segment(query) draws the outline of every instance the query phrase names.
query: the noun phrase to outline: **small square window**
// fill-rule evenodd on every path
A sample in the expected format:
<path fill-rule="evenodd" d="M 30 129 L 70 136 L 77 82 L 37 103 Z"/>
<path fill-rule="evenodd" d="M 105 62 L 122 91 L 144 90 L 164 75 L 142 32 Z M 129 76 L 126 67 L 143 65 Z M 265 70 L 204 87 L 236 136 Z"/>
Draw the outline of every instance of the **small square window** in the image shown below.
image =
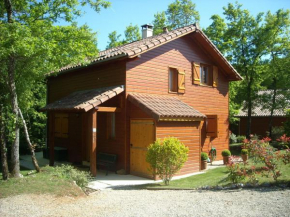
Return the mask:
<path fill-rule="evenodd" d="M 172 92 L 177 92 L 178 90 L 178 73 L 177 69 L 171 68 L 169 70 L 169 91 Z"/>

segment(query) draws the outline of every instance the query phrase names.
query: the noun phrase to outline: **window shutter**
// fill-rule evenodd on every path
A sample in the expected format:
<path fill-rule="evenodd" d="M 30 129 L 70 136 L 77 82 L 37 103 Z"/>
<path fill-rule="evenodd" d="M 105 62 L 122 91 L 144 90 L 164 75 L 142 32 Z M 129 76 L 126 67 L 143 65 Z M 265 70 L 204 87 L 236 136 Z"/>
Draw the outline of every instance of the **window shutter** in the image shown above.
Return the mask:
<path fill-rule="evenodd" d="M 62 138 L 68 138 L 68 114 L 57 113 L 59 114 L 55 114 L 55 137 Z"/>
<path fill-rule="evenodd" d="M 185 93 L 185 71 L 182 69 L 178 69 L 178 93 Z"/>
<path fill-rule="evenodd" d="M 207 120 L 206 131 L 206 135 L 209 136 L 213 138 L 218 137 L 218 116 L 216 115 L 206 115 L 207 117 L 206 122 Z"/>
<path fill-rule="evenodd" d="M 217 87 L 218 85 L 218 67 L 214 66 L 213 67 L 213 87 Z"/>
<path fill-rule="evenodd" d="M 193 84 L 200 84 L 200 64 L 195 62 L 192 63 L 193 76 L 192 74 Z"/>

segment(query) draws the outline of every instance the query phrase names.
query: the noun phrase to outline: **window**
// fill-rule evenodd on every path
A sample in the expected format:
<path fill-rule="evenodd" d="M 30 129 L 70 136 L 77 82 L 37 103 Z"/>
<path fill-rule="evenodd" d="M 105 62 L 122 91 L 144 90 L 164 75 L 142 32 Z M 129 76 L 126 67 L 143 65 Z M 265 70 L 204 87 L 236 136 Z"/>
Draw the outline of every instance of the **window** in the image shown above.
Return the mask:
<path fill-rule="evenodd" d="M 192 67 L 192 77 L 193 79 L 191 83 L 201 85 L 199 84 L 216 87 L 218 86 L 218 68 L 215 66 L 193 62 Z"/>
<path fill-rule="evenodd" d="M 171 68 L 169 70 L 169 91 L 172 92 L 177 92 L 178 88 L 178 73 L 177 69 Z"/>
<path fill-rule="evenodd" d="M 182 69 L 173 68 L 169 68 L 169 92 L 178 93 L 185 93 L 185 71 Z"/>
<path fill-rule="evenodd" d="M 211 86 L 212 84 L 212 67 L 211 67 L 207 65 L 200 64 L 200 83 L 203 84 Z"/>
<path fill-rule="evenodd" d="M 68 114 L 60 113 L 56 113 L 55 116 L 55 125 L 54 127 L 55 137 L 62 138 L 68 138 Z"/>
<path fill-rule="evenodd" d="M 115 137 L 115 113 L 107 113 L 107 139 L 114 139 Z"/>

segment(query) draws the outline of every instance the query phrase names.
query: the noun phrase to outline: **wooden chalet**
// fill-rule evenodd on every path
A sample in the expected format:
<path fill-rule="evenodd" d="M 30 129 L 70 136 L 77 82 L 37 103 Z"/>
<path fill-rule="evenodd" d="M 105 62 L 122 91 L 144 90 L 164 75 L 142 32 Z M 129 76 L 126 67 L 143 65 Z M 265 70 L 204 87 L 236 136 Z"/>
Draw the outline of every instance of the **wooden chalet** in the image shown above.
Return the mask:
<path fill-rule="evenodd" d="M 145 159 L 147 147 L 157 139 L 171 136 L 176 137 L 189 148 L 189 158 L 178 175 L 192 173 L 200 170 L 200 155 L 201 151 L 209 152 L 213 145 L 217 150 L 217 159 L 221 159 L 221 151 L 229 146 L 229 82 L 241 80 L 241 77 L 196 24 L 192 24 L 172 31 L 165 31 L 161 35 L 152 36 L 152 25 L 143 25 L 143 39 L 138 41 L 100 52 L 99 57 L 86 66 L 79 65 L 65 67 L 60 70 L 58 74 L 49 76 L 47 84 L 48 103 L 44 110 L 48 111 L 48 145 L 50 149 L 50 165 L 54 163 L 54 147 L 65 147 L 68 151 L 68 160 L 75 163 L 90 162 L 91 174 L 96 175 L 96 169 L 97 153 L 102 152 L 117 155 L 117 169 L 123 169 L 128 173 L 140 176 L 154 178 L 148 171 L 148 165 Z"/>

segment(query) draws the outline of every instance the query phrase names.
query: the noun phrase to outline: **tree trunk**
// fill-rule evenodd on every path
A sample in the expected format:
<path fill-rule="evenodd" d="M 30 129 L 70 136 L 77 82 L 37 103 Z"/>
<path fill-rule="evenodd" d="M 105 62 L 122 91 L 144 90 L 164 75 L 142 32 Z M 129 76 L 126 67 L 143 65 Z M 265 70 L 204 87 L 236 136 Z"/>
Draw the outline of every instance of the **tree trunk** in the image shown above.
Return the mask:
<path fill-rule="evenodd" d="M 273 88 L 274 92 L 272 98 L 272 102 L 271 111 L 269 123 L 269 136 L 271 139 L 272 135 L 272 130 L 273 116 L 274 110 L 276 107 L 276 103 L 277 87 L 277 79 L 275 78 L 273 78 Z"/>
<path fill-rule="evenodd" d="M 35 168 L 37 172 L 40 172 L 40 170 L 35 154 L 33 145 L 31 143 L 25 120 L 23 116 L 20 108 L 18 108 L 19 113 L 20 117 L 22 120 L 23 125 L 24 129 L 24 133 L 25 133 L 26 140 L 28 144 L 29 149 L 30 149 L 32 161 Z"/>
<path fill-rule="evenodd" d="M 252 78 L 250 78 L 250 81 L 249 81 L 247 89 L 248 89 L 248 97 L 247 95 L 248 101 L 247 99 L 248 103 L 248 116 L 247 123 L 246 136 L 249 140 L 251 132 L 251 122 L 252 106 L 252 95 L 251 97 L 252 92 L 251 88 L 252 82 Z"/>
<path fill-rule="evenodd" d="M 14 131 L 15 135 L 15 138 L 12 144 L 11 151 L 11 176 L 14 177 L 20 177 L 20 173 L 19 154 L 19 130 L 18 115 L 19 117 L 18 110 L 18 103 L 16 89 L 14 74 L 15 72 L 15 61 L 14 57 L 9 56 L 8 75 L 8 83 L 10 94 L 12 107 L 13 113 L 15 117 L 15 127 Z"/>
<path fill-rule="evenodd" d="M 2 118 L 3 116 L 3 112 L 1 111 L 0 110 L 1 114 L 0 132 L 0 148 L 1 156 L 2 174 L 3 180 L 7 180 L 9 176 L 9 173 L 7 159 L 7 150 L 5 134 L 5 125 Z"/>

